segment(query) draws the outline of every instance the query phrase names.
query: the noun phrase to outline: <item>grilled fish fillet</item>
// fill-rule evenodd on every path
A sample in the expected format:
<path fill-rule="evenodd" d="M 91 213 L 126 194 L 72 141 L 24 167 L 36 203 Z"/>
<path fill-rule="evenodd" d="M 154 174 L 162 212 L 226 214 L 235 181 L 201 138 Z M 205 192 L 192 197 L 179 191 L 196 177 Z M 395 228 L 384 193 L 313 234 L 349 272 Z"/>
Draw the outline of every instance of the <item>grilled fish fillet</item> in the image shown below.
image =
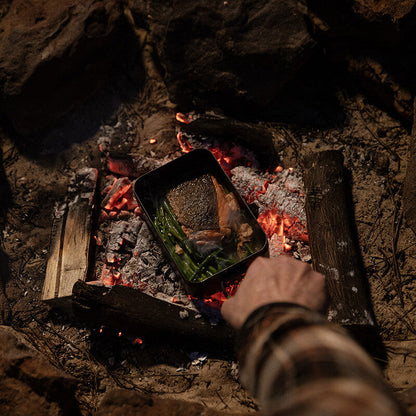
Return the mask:
<path fill-rule="evenodd" d="M 193 231 L 212 230 L 219 231 L 219 224 L 217 195 L 216 190 L 210 175 L 205 174 L 198 177 L 181 183 L 167 193 L 167 197 L 172 208 L 180 223 L 187 228 Z"/>

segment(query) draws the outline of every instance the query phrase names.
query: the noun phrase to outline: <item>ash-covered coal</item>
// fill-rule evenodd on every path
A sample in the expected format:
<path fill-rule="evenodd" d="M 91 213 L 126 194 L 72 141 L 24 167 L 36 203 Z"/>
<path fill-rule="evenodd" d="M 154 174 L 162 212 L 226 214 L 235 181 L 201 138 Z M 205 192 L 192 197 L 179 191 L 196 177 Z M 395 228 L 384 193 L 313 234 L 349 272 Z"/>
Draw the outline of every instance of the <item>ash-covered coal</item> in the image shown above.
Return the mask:
<path fill-rule="evenodd" d="M 98 258 L 104 267 L 97 266 L 97 272 L 104 284 L 122 284 L 130 286 L 152 296 L 165 300 L 170 301 L 174 298 L 184 304 L 188 304 L 189 300 L 179 280 L 167 262 L 158 244 L 143 219 L 131 213 L 130 218 L 122 220 L 111 220 L 100 224 L 97 236 L 101 244 L 101 248 Z"/>
<path fill-rule="evenodd" d="M 281 168 L 273 174 L 267 172 L 263 173 L 258 170 L 251 167 L 239 166 L 231 170 L 231 180 L 239 192 L 248 203 L 256 205 L 260 215 L 272 211 L 284 220 L 284 233 L 286 237 L 298 240 L 305 241 L 307 237 L 305 202 L 302 179 L 299 172 L 292 168 L 286 169 Z"/>

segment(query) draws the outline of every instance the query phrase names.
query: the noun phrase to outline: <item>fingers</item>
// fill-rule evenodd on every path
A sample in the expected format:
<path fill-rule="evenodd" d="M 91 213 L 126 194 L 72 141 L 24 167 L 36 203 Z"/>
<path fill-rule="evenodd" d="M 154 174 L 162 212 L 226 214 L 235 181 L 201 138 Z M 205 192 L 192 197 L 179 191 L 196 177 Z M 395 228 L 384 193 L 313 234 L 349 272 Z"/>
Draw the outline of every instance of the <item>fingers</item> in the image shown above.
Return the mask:
<path fill-rule="evenodd" d="M 246 275 L 234 297 L 224 303 L 221 311 L 225 319 L 232 325 L 239 328 L 252 311 L 263 305 L 276 302 L 288 302 L 300 304 L 314 310 L 322 310 L 326 299 L 324 275 L 314 272 L 309 264 L 298 261 L 288 256 L 281 256 L 277 258 L 271 258 L 258 257 L 248 268 Z"/>

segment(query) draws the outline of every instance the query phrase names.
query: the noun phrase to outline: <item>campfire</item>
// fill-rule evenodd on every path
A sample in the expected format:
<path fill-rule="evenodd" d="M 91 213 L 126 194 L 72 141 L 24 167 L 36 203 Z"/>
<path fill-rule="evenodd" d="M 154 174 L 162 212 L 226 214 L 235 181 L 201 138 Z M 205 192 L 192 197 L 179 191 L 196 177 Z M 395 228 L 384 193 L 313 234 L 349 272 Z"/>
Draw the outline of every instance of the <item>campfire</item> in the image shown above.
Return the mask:
<path fill-rule="evenodd" d="M 172 267 L 162 249 L 166 249 L 148 227 L 145 215 L 134 196 L 134 180 L 171 162 L 174 158 L 167 156 L 160 158 L 111 151 L 111 141 L 99 138 L 97 143 L 105 161 L 106 174 L 102 182 L 97 224 L 92 221 L 95 203 L 93 196 L 98 174 L 85 169 L 72 179 L 70 196 L 57 216 L 59 234 L 55 244 L 57 255 L 51 257 L 48 266 L 43 299 L 59 306 L 62 300 L 71 299 L 83 313 L 112 289 L 117 288 L 113 299 L 106 295 L 108 312 L 115 307 L 118 297 L 134 299 L 143 304 L 159 309 L 165 314 L 174 314 L 173 328 L 181 327 L 182 333 L 193 333 L 198 326 L 202 338 L 208 324 L 216 326 L 222 321 L 219 311 L 223 302 L 235 292 L 244 276 L 244 270 L 221 281 L 221 285 L 211 285 L 195 294 Z M 311 225 L 315 267 L 327 275 L 333 298 L 328 314 L 328 319 L 359 327 L 374 326 L 371 307 L 365 299 L 365 287 L 360 270 L 359 259 L 349 226 L 338 230 L 340 241 L 332 241 L 335 237 L 329 238 L 320 224 L 326 224 L 328 232 L 334 227 L 338 228 L 339 216 L 348 224 L 342 162 L 338 153 L 324 152 L 303 161 L 303 167 L 264 166 L 253 151 L 238 142 L 219 140 L 214 134 L 205 135 L 193 127 L 195 123 L 211 123 L 212 116 L 176 113 L 176 137 L 183 155 L 197 149 L 204 149 L 212 154 L 255 216 L 267 237 L 269 256 L 290 255 L 303 261 L 311 262 L 310 237 L 307 227 L 307 211 Z M 78 220 L 70 217 L 83 213 L 85 220 L 78 222 L 83 240 L 76 246 L 84 246 L 83 267 L 71 266 L 71 243 L 65 244 L 67 238 L 65 228 Z M 124 309 L 118 313 L 129 316 L 131 320 L 146 321 L 146 313 L 139 309 L 135 312 Z M 222 322 L 219 339 L 232 337 L 231 333 Z M 87 256 L 91 251 L 88 243 L 90 234 L 94 236 L 95 252 L 93 256 Z M 154 324 L 152 330 L 168 331 L 165 325 Z M 339 291 L 340 278 L 349 280 L 344 289 Z M 341 248 L 350 255 L 333 254 Z M 327 184 L 327 177 L 333 177 L 332 183 Z M 306 174 L 306 188 L 301 177 Z M 342 300 L 348 296 L 348 307 Z M 150 145 L 158 142 L 152 137 Z M 354 291 L 347 291 L 350 284 Z M 187 321 L 184 326 L 178 321 Z"/>
<path fill-rule="evenodd" d="M 325 275 L 329 296 L 328 319 L 349 329 L 370 352 L 381 336 L 392 356 L 381 356 L 394 387 L 400 391 L 414 384 L 414 316 L 415 222 L 414 139 L 409 127 L 414 120 L 413 52 L 407 39 L 413 39 L 413 0 L 397 8 L 363 1 L 334 6 L 312 2 L 265 2 L 252 9 L 239 2 L 221 2 L 214 7 L 207 1 L 185 4 L 154 2 L 89 2 L 87 8 L 75 2 L 33 2 L 30 12 L 13 0 L 0 7 L 0 32 L 4 34 L 0 54 L 4 76 L 0 81 L 2 138 L 0 163 L 1 235 L 0 322 L 18 331 L 53 364 L 81 382 L 74 388 L 85 413 L 94 415 L 107 391 L 117 388 L 190 401 L 235 413 L 255 411 L 256 404 L 236 381 L 236 365 L 231 354 L 236 334 L 221 318 L 220 307 L 244 279 L 244 269 L 224 280 L 222 285 L 193 293 L 172 266 L 135 196 L 135 180 L 201 148 L 212 153 L 268 238 L 268 256 L 294 256 Z M 35 380 L 29 392 L 35 393 L 44 380 Z M 19 367 L 10 377 L 23 377 Z M 25 377 L 24 386 L 33 379 Z"/>
<path fill-rule="evenodd" d="M 188 308 L 195 309 L 198 299 L 186 293 L 178 278 L 168 263 L 143 218 L 143 214 L 134 197 L 133 190 L 133 182 L 137 172 L 146 173 L 146 168 L 150 170 L 168 162 L 170 160 L 116 158 L 107 153 L 102 143 L 100 147 L 107 159 L 107 169 L 112 173 L 107 176 L 102 192 L 102 199 L 98 229 L 94 236 L 98 249 L 94 274 L 96 278 L 94 284 L 101 282 L 105 285 L 124 285 L 168 302 L 182 305 Z M 177 138 L 183 153 L 187 153 L 194 149 L 203 148 L 210 150 L 245 200 L 258 215 L 258 221 L 266 233 L 269 244 L 269 251 L 271 258 L 286 252 L 305 261 L 310 260 L 306 224 L 303 186 L 300 173 L 293 168 L 276 167 L 270 171 L 262 171 L 254 153 L 235 143 L 227 143 L 223 145 L 214 140 L 186 136 L 179 130 Z M 209 306 L 219 309 L 226 298 L 234 293 L 241 278 L 236 276 L 235 282 L 227 284 L 220 292 L 206 293 L 201 300 Z M 197 117 L 177 113 L 176 118 L 180 123 L 190 124 Z"/>

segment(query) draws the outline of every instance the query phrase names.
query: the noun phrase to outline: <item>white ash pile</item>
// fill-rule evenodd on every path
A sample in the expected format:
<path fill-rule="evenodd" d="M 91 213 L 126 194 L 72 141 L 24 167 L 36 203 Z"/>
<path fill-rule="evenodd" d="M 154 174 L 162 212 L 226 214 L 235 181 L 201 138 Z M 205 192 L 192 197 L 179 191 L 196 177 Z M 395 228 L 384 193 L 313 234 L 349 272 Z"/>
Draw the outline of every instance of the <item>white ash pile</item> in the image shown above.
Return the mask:
<path fill-rule="evenodd" d="M 93 168 L 82 168 L 75 172 L 70 178 L 66 197 L 64 203 L 55 206 L 54 218 L 57 219 L 61 218 L 69 207 L 76 204 L 80 200 L 87 200 L 91 202 L 94 197 L 94 193 L 95 185 L 97 181 L 98 171 Z"/>
<path fill-rule="evenodd" d="M 193 309 L 192 304 L 189 299 L 179 280 L 167 262 L 158 244 L 144 221 L 141 217 L 141 213 L 132 194 L 132 184 L 127 177 L 120 178 L 116 180 L 108 176 L 110 183 L 103 189 L 106 194 L 101 205 L 101 212 L 99 226 L 96 235 L 96 240 L 98 248 L 96 267 L 96 275 L 103 284 L 110 285 L 122 284 L 132 287 L 152 296 L 169 302 L 178 302 Z"/>
<path fill-rule="evenodd" d="M 265 173 L 251 167 L 239 166 L 231 170 L 231 180 L 239 192 L 248 203 L 257 207 L 259 215 L 258 220 L 268 236 L 269 242 L 269 251 L 271 258 L 285 251 L 292 251 L 292 255 L 305 261 L 310 261 L 309 245 L 305 244 L 308 239 L 307 234 L 305 205 L 302 179 L 299 173 L 292 168 L 284 169 L 278 166 L 273 174 Z"/>

